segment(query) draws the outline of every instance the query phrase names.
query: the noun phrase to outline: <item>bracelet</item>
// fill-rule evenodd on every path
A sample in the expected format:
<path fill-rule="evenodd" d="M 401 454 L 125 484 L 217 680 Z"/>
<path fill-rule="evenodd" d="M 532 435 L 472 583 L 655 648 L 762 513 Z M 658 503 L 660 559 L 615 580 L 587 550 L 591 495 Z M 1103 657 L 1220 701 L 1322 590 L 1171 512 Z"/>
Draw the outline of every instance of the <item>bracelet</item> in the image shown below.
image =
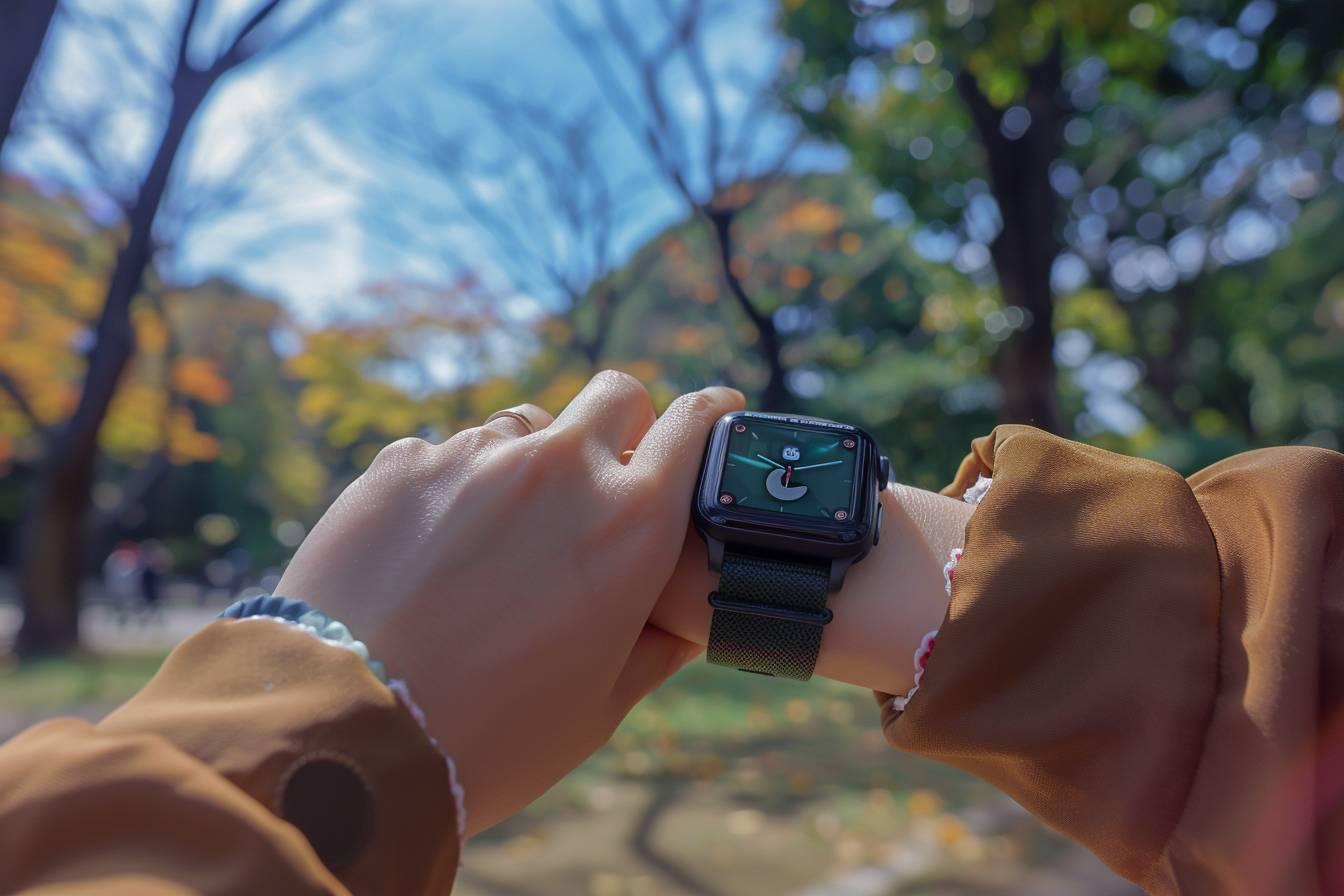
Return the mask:
<path fill-rule="evenodd" d="M 217 618 L 232 618 L 236 619 L 264 617 L 282 620 L 305 629 L 328 644 L 352 651 L 362 659 L 382 684 L 390 684 L 383 662 L 370 658 L 367 646 L 361 641 L 355 639 L 347 627 L 324 612 L 310 607 L 306 602 L 272 595 L 261 595 L 256 597 L 236 601 L 219 614 Z"/>

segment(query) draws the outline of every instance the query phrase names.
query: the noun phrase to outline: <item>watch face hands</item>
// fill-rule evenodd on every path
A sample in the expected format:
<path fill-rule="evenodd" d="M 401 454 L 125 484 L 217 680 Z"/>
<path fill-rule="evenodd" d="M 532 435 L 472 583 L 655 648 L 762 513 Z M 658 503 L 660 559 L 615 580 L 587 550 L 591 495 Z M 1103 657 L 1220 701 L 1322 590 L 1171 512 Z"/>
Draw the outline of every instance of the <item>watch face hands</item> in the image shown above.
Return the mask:
<path fill-rule="evenodd" d="M 785 466 L 761 454 L 756 454 L 757 457 L 782 471 Z"/>
<path fill-rule="evenodd" d="M 844 460 L 837 460 L 827 462 L 794 467 L 793 469 L 796 471 L 815 469 L 837 465 L 844 463 Z"/>
<path fill-rule="evenodd" d="M 764 469 L 771 469 L 771 465 L 758 460 L 734 453 L 727 455 L 733 460 L 752 466 Z"/>

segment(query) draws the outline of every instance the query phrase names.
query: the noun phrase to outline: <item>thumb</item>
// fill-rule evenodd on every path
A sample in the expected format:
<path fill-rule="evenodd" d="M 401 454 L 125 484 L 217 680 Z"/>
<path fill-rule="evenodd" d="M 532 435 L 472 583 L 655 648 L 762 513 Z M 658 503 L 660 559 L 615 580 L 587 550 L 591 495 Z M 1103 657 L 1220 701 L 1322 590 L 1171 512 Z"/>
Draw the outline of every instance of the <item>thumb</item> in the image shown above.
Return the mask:
<path fill-rule="evenodd" d="M 622 670 L 618 676 L 612 692 L 612 702 L 619 721 L 642 699 L 662 684 L 673 674 L 701 653 L 703 647 L 669 633 L 658 627 L 645 624 Z"/>
<path fill-rule="evenodd" d="M 715 422 L 725 414 L 744 407 L 745 399 L 739 391 L 727 387 L 715 386 L 681 396 L 674 401 L 645 434 L 636 449 L 630 464 L 632 472 L 653 482 L 658 492 L 689 510 L 691 495 L 710 432 Z"/>

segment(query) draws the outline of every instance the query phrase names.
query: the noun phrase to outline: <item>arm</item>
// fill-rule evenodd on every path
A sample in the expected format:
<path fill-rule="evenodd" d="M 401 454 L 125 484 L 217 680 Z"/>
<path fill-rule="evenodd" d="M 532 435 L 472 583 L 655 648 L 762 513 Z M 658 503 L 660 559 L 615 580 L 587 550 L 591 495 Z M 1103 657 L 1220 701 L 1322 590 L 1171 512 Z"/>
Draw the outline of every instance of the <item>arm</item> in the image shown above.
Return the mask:
<path fill-rule="evenodd" d="M 915 545 L 892 550 L 886 535 L 877 553 L 854 570 L 823 641 L 824 673 L 879 689 L 885 734 L 894 746 L 954 764 L 995 784 L 1043 820 L 1092 849 L 1113 869 L 1156 894 L 1344 893 L 1344 648 L 1344 455 L 1319 449 L 1281 448 L 1235 457 L 1186 480 L 1165 467 L 1056 438 L 1026 427 L 1005 425 L 978 443 L 957 477 L 962 489 L 980 473 L 993 475 L 994 487 L 966 524 L 965 550 L 946 615 L 919 691 L 902 714 L 889 698 L 906 687 L 905 675 L 912 646 L 934 614 L 932 557 L 938 557 L 958 507 L 921 496 L 911 505 L 898 494 Z M 660 617 L 687 637 L 704 639 L 704 624 L 691 604 L 703 600 L 707 578 L 692 579 L 694 556 L 659 608 Z M 871 635 L 838 627 L 852 610 Z"/>
<path fill-rule="evenodd" d="M 834 599 L 834 619 L 825 629 L 816 671 L 825 677 L 889 693 L 906 693 L 913 683 L 913 668 L 910 660 L 924 635 L 940 625 L 948 606 L 942 569 L 952 550 L 962 545 L 965 526 L 974 508 L 959 500 L 895 483 L 881 495 L 885 517 L 882 539 L 877 549 L 848 572 L 843 591 Z M 717 587 L 717 576 L 709 572 L 705 544 L 693 530 L 688 532 L 675 573 L 655 610 L 651 622 L 683 638 L 702 645 L 707 642 L 711 613 L 706 596 Z"/>
<path fill-rule="evenodd" d="M 452 884 L 459 842 L 448 768 L 408 711 L 355 655 L 276 621 L 247 620 L 214 622 L 176 649 L 153 680 L 136 696 L 97 725 L 69 718 L 45 723 L 18 735 L 0 749 L 0 879 L 6 892 L 133 894 L 279 892 L 302 894 L 342 894 L 386 888 L 396 892 L 445 892 Z"/>
<path fill-rule="evenodd" d="M 0 749 L 0 890 L 50 885 L 59 893 L 446 892 L 452 881 L 460 838 L 488 827 L 531 801 L 604 742 L 630 708 L 699 649 L 646 623 L 651 609 L 675 563 L 702 447 L 714 420 L 741 404 L 741 394 L 717 387 L 681 397 L 659 418 L 645 389 L 627 375 L 610 372 L 596 376 L 555 421 L 537 406 L 523 406 L 435 446 L 412 438 L 389 446 L 321 519 L 286 570 L 279 590 L 340 620 L 326 635 L 343 642 L 353 633 L 395 680 L 389 689 L 358 655 L 273 618 L 216 622 L 182 644 L 142 692 L 95 726 L 69 720 L 40 726 Z"/>

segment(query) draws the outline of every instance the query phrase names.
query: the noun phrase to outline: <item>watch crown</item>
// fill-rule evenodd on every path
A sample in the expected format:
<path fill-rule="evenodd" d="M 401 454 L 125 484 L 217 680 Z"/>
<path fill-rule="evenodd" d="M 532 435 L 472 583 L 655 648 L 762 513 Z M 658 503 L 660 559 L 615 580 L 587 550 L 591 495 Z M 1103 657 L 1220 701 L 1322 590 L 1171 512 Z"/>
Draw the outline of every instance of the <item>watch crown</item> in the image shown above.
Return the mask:
<path fill-rule="evenodd" d="M 889 484 L 891 471 L 889 458 L 884 455 L 880 457 L 879 466 L 879 490 L 885 490 Z"/>

